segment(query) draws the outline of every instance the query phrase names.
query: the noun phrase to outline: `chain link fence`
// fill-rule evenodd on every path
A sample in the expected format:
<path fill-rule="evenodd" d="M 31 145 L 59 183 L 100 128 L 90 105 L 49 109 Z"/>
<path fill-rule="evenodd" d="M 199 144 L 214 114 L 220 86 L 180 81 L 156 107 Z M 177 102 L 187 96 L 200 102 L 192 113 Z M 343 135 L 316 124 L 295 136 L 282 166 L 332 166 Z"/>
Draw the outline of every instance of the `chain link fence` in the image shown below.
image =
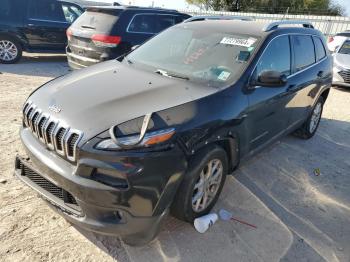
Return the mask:
<path fill-rule="evenodd" d="M 282 14 L 269 14 L 255 13 L 233 12 L 211 11 L 199 11 L 179 10 L 182 12 L 197 16 L 202 15 L 219 15 L 240 16 L 244 16 L 249 17 L 256 21 L 267 22 L 271 22 L 281 20 L 296 20 L 309 21 L 313 23 L 314 27 L 321 31 L 321 32 L 327 36 L 333 35 L 346 30 L 350 30 L 350 17 L 334 16 L 328 16 L 306 15 Z"/>

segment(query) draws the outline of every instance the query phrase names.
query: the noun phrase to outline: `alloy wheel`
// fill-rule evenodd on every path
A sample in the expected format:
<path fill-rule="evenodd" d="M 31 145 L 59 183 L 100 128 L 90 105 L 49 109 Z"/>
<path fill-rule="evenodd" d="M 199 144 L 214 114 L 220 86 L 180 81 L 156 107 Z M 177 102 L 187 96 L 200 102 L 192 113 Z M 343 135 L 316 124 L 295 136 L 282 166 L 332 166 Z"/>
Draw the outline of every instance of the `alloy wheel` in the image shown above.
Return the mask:
<path fill-rule="evenodd" d="M 312 113 L 310 122 L 309 127 L 309 132 L 312 133 L 314 132 L 317 127 L 319 122 L 321 118 L 322 107 L 322 103 L 320 102 L 318 102 L 314 108 Z"/>
<path fill-rule="evenodd" d="M 12 42 L 8 40 L 0 40 L 0 60 L 6 61 L 8 62 L 16 59 L 16 58 L 18 54 L 18 50 L 15 44 Z"/>
<path fill-rule="evenodd" d="M 223 166 L 222 162 L 218 159 L 214 159 L 208 162 L 208 163 L 201 172 L 199 177 L 194 187 L 192 198 L 192 210 L 198 213 L 206 209 L 210 205 L 214 199 L 218 191 L 222 179 L 223 171 Z"/>

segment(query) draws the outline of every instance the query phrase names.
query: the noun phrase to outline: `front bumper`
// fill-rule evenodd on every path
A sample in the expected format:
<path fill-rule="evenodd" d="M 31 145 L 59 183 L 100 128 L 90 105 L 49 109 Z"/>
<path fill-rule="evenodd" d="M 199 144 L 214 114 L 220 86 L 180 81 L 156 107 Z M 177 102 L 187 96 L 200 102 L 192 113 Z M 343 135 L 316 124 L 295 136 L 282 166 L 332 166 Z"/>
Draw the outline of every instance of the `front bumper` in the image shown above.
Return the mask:
<path fill-rule="evenodd" d="M 346 69 L 334 67 L 333 70 L 333 79 L 332 84 L 338 86 L 350 87 L 350 70 L 348 69 Z"/>
<path fill-rule="evenodd" d="M 16 158 L 15 172 L 16 176 L 40 194 L 59 213 L 72 223 L 87 230 L 108 235 L 117 235 L 128 239 L 128 243 L 144 243 L 155 237 L 160 223 L 166 215 L 186 168 L 185 158 L 180 149 L 174 148 L 166 152 L 134 153 L 133 155 L 103 154 L 93 157 L 95 153 L 82 154 L 77 163 L 73 164 L 63 159 L 53 152 L 46 149 L 32 134 L 28 129 L 21 129 L 21 138 L 28 155 L 27 160 L 19 157 Z M 100 181 L 95 177 L 104 170 L 108 170 L 109 180 Z M 124 175 L 126 183 L 121 183 L 120 173 Z M 113 178 L 118 182 L 113 184 Z"/>

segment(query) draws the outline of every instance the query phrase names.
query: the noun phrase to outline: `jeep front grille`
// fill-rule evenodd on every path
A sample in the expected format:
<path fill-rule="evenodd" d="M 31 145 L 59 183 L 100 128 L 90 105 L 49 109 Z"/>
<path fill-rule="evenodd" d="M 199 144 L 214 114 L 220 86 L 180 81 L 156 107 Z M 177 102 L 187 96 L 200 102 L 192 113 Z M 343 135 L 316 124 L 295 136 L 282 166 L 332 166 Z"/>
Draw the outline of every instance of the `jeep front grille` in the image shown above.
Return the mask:
<path fill-rule="evenodd" d="M 71 161 L 76 161 L 76 152 L 78 143 L 82 137 L 82 132 L 71 128 L 49 115 L 45 114 L 31 102 L 27 102 L 23 108 L 23 113 L 24 121 L 25 126 L 29 128 L 34 135 L 51 150 L 56 151 L 60 155 L 66 158 Z"/>

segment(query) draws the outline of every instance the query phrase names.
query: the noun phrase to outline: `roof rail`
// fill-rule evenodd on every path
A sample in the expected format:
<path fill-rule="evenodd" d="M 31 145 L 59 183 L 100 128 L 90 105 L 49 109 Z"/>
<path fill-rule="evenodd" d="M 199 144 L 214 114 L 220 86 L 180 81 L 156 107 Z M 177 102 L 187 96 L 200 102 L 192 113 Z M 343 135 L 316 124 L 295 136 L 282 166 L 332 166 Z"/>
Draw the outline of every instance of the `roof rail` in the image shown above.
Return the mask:
<path fill-rule="evenodd" d="M 201 15 L 197 16 L 193 16 L 184 21 L 185 23 L 188 22 L 198 21 L 213 20 L 234 20 L 249 21 L 253 21 L 253 18 L 245 16 L 235 16 L 217 15 L 215 16 L 211 15 L 205 16 L 207 15 Z"/>
<path fill-rule="evenodd" d="M 286 21 L 278 21 L 272 22 L 264 27 L 263 30 L 265 32 L 267 32 L 276 29 L 281 25 L 301 25 L 306 28 L 310 28 L 314 29 L 314 27 L 311 22 L 305 21 L 292 20 L 288 20 Z"/>
<path fill-rule="evenodd" d="M 174 9 L 170 9 L 158 7 L 147 7 L 139 6 L 129 5 L 125 5 L 125 8 L 128 9 L 137 9 L 154 10 L 164 11 L 175 12 L 179 12 L 178 10 Z"/>

